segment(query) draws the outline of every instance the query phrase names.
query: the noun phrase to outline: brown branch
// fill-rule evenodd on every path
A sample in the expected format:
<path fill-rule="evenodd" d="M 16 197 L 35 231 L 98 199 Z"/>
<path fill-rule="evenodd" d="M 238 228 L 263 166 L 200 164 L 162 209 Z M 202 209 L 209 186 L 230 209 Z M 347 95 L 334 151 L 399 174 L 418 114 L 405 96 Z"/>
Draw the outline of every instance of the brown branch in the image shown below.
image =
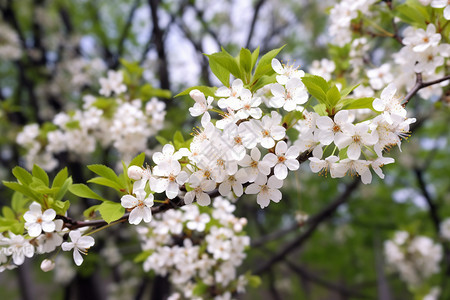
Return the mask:
<path fill-rule="evenodd" d="M 168 66 L 168 62 L 166 57 L 164 41 L 164 34 L 159 25 L 159 20 L 158 9 L 160 2 L 159 0 L 148 0 L 148 2 L 151 12 L 152 21 L 153 29 L 152 31 L 153 41 L 155 44 L 158 56 L 159 61 L 158 62 L 158 70 L 160 82 L 160 88 L 170 90 L 170 86 Z"/>
<path fill-rule="evenodd" d="M 423 82 L 422 74 L 420 73 L 416 73 L 416 82 L 414 86 L 408 93 L 405 97 L 403 101 L 403 106 L 406 106 L 411 98 L 414 97 L 419 90 L 432 85 L 440 83 L 447 80 L 450 80 L 450 75 L 448 75 L 438 79 L 426 82 Z"/>
<path fill-rule="evenodd" d="M 266 0 L 260 0 L 255 4 L 254 9 L 253 17 L 252 19 L 249 32 L 248 35 L 246 44 L 246 48 L 249 48 L 255 27 L 257 19 L 259 15 L 259 12 L 261 8 L 265 1 Z"/>
<path fill-rule="evenodd" d="M 57 215 L 56 218 L 64 221 L 64 227 L 68 228 L 69 230 L 73 230 L 84 227 L 92 227 L 99 228 L 108 225 L 107 221 L 102 220 L 84 221 L 76 221 L 68 217 L 60 215 Z M 161 205 L 152 207 L 151 208 L 152 215 L 164 212 L 170 209 L 174 208 L 178 208 L 184 206 L 184 201 L 179 198 L 176 198 L 171 201 L 167 201 L 167 202 Z M 130 213 L 125 213 L 122 217 L 114 222 L 120 223 L 125 222 L 128 220 Z"/>
<path fill-rule="evenodd" d="M 335 283 L 326 280 L 322 278 L 300 266 L 286 259 L 285 262 L 290 269 L 305 279 L 316 284 L 326 288 L 329 290 L 332 290 L 338 293 L 345 298 L 349 298 L 349 297 L 361 299 L 374 299 L 374 298 L 358 292 L 353 289 L 355 288 L 347 288 Z"/>
<path fill-rule="evenodd" d="M 117 54 L 114 67 L 117 67 L 119 63 L 119 59 L 123 54 L 125 41 L 132 24 L 133 18 L 138 7 L 139 7 L 140 1 L 141 0 L 135 0 L 131 8 L 124 26 L 119 39 L 118 44 Z"/>
<path fill-rule="evenodd" d="M 441 221 L 439 216 L 437 207 L 431 197 L 426 187 L 426 185 L 423 177 L 423 173 L 421 169 L 417 168 L 414 169 L 414 170 L 418 183 L 420 189 L 428 205 L 429 209 L 430 216 L 434 227 L 438 235 L 439 235 L 440 229 L 440 225 Z"/>
<path fill-rule="evenodd" d="M 303 245 L 312 235 L 320 224 L 332 216 L 339 206 L 345 203 L 349 200 L 352 193 L 358 186 L 360 182 L 359 178 L 355 178 L 352 183 L 348 184 L 344 192 L 320 212 L 311 219 L 310 224 L 306 231 L 299 236 L 294 240 L 287 244 L 276 253 L 267 261 L 261 264 L 255 269 L 254 274 L 259 274 L 263 273 L 271 268 L 275 264 L 280 261 L 284 259 L 289 253 Z"/>

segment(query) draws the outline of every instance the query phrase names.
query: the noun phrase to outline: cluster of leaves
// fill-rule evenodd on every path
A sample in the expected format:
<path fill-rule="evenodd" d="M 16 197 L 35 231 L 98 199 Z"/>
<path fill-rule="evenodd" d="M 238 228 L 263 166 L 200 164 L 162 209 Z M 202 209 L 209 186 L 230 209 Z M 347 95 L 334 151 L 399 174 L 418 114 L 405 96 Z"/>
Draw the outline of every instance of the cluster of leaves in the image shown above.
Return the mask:
<path fill-rule="evenodd" d="M 133 165 L 141 166 L 144 164 L 145 154 L 141 153 L 132 160 L 128 166 L 122 161 L 123 171 L 120 175 L 117 175 L 113 169 L 101 164 L 88 165 L 87 168 L 98 176 L 88 180 L 87 182 L 114 189 L 120 198 L 122 196 L 126 194 L 130 194 L 132 190 L 132 185 L 127 173 L 128 168 Z M 82 183 L 78 183 L 72 185 L 69 189 L 72 194 L 82 198 L 95 199 L 100 201 L 103 203 L 87 208 L 83 213 L 86 218 L 91 218 L 95 217 L 95 212 L 98 211 L 103 219 L 108 223 L 110 223 L 119 219 L 124 215 L 125 209 L 120 202 L 111 201 L 104 198 L 91 189 L 88 185 Z"/>
<path fill-rule="evenodd" d="M 67 168 L 60 170 L 50 184 L 49 176 L 43 169 L 35 164 L 31 173 L 24 169 L 18 166 L 11 170 L 17 181 L 3 181 L 4 185 L 15 191 L 12 200 L 11 207 L 4 206 L 2 210 L 3 215 L 0 219 L 0 232 L 10 231 L 16 234 L 23 234 L 24 230 L 24 222 L 22 216 L 28 209 L 30 203 L 34 201 L 39 203 L 45 209 L 53 208 L 58 215 L 65 215 L 70 205 L 70 201 L 64 201 L 67 192 L 72 186 L 72 178 L 68 176 Z"/>

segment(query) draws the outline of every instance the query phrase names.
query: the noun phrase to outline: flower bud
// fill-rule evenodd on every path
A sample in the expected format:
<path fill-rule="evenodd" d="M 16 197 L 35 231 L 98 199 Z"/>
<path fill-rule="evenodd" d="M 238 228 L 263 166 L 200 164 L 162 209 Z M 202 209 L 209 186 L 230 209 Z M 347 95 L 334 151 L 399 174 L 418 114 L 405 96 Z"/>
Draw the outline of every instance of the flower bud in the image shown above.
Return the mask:
<path fill-rule="evenodd" d="M 52 260 L 46 259 L 44 259 L 41 264 L 40 267 L 43 270 L 41 271 L 47 272 L 53 270 L 55 266 L 55 264 Z"/>
<path fill-rule="evenodd" d="M 128 176 L 129 178 L 134 180 L 138 180 L 142 179 L 143 173 L 143 169 L 140 167 L 133 165 L 128 168 Z"/>

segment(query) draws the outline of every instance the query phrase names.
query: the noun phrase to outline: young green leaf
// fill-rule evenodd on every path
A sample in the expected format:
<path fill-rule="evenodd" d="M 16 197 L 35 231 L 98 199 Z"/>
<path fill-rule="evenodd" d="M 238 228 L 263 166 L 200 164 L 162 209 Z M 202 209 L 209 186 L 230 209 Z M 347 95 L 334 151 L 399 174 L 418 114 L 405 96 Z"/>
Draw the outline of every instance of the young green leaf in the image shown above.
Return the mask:
<path fill-rule="evenodd" d="M 337 87 L 334 85 L 327 91 L 326 95 L 328 103 L 333 107 L 338 103 L 341 98 L 341 95 Z"/>
<path fill-rule="evenodd" d="M 360 86 L 360 84 L 356 84 L 358 85 L 350 86 L 345 88 L 340 91 L 341 99 L 345 98 L 348 94 L 349 94 L 355 89 L 359 86 Z"/>
<path fill-rule="evenodd" d="M 88 183 L 92 183 L 108 187 L 112 188 L 120 192 L 122 192 L 126 189 L 123 187 L 115 182 L 103 177 L 94 177 L 87 181 Z"/>
<path fill-rule="evenodd" d="M 58 201 L 62 200 L 67 191 L 70 187 L 72 185 L 73 181 L 71 177 L 70 177 L 66 179 L 59 189 L 55 196 L 55 200 Z"/>
<path fill-rule="evenodd" d="M 143 166 L 145 159 L 145 154 L 146 153 L 142 152 L 134 158 L 132 160 L 128 166 L 129 167 L 133 165 L 140 166 L 140 167 Z M 127 171 L 127 170 L 128 169 L 124 170 Z"/>
<path fill-rule="evenodd" d="M 124 215 L 125 209 L 121 204 L 122 203 L 118 203 L 110 201 L 104 201 L 103 203 L 99 205 L 97 209 L 100 213 L 103 219 L 108 223 L 110 223 L 119 219 Z"/>
<path fill-rule="evenodd" d="M 17 182 L 11 182 L 3 181 L 3 184 L 9 188 L 22 194 L 40 203 L 41 203 L 41 199 L 27 186 L 21 184 Z"/>
<path fill-rule="evenodd" d="M 205 97 L 212 96 L 210 97 L 214 97 L 216 89 L 215 87 L 201 86 L 195 86 L 190 88 L 189 88 L 180 93 L 175 96 L 176 97 L 187 95 L 189 95 L 190 91 L 197 89 L 205 95 Z"/>
<path fill-rule="evenodd" d="M 260 60 L 255 70 L 255 72 L 253 78 L 253 82 L 254 82 L 260 78 L 265 75 L 269 76 L 275 73 L 271 65 L 272 59 L 276 57 L 281 50 L 286 46 L 284 45 L 278 49 L 274 49 L 265 54 Z"/>
<path fill-rule="evenodd" d="M 54 178 L 53 180 L 52 187 L 61 187 L 64 183 L 68 177 L 68 173 L 67 168 L 66 166 L 65 168 L 61 169 Z"/>
<path fill-rule="evenodd" d="M 49 184 L 49 178 L 47 174 L 42 168 L 35 164 L 33 167 L 32 171 L 32 175 L 37 178 L 40 179 L 47 187 Z"/>
<path fill-rule="evenodd" d="M 342 109 L 363 109 L 367 108 L 372 110 L 375 111 L 373 108 L 372 104 L 374 100 L 374 97 L 363 97 L 365 98 L 353 99 L 346 99 L 343 101 L 341 101 L 342 107 Z"/>
<path fill-rule="evenodd" d="M 251 55 L 252 61 L 251 70 L 253 70 L 254 66 L 255 66 L 259 56 L 260 47 L 258 46 L 253 52 Z"/>
<path fill-rule="evenodd" d="M 251 52 L 247 49 L 243 47 L 240 51 L 239 58 L 239 65 L 241 72 L 244 76 L 245 82 L 248 83 L 250 79 L 250 75 L 252 68 L 252 56 Z"/>
<path fill-rule="evenodd" d="M 17 166 L 12 169 L 13 176 L 14 175 L 19 182 L 26 185 L 31 183 L 32 181 L 32 176 L 28 171 L 21 167 Z"/>
<path fill-rule="evenodd" d="M 90 170 L 96 174 L 107 179 L 108 179 L 113 182 L 116 183 L 119 189 L 124 187 L 121 186 L 121 183 L 116 173 L 110 168 L 104 165 L 98 164 L 92 164 L 94 165 L 89 165 L 87 166 L 89 170 Z"/>
<path fill-rule="evenodd" d="M 241 73 L 236 59 L 225 51 L 226 50 L 222 49 L 222 52 L 214 53 L 209 55 L 205 55 L 209 58 L 209 63 L 212 70 L 214 74 L 214 69 L 217 69 L 219 65 L 221 67 L 230 73 L 237 78 L 241 78 Z M 229 82 L 227 85 L 221 80 L 221 81 L 225 86 L 229 86 Z M 218 75 L 215 72 L 216 76 Z"/>
<path fill-rule="evenodd" d="M 102 201 L 107 201 L 107 200 L 100 196 L 89 188 L 87 185 L 83 184 L 74 184 L 70 186 L 69 191 L 73 194 L 79 197 L 86 198 L 96 199 Z"/>

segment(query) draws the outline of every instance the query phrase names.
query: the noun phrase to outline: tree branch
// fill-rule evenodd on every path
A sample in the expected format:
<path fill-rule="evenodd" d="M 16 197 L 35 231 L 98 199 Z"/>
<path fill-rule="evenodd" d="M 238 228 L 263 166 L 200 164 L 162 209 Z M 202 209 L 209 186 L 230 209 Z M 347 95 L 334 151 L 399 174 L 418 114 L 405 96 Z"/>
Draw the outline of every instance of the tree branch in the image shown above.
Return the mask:
<path fill-rule="evenodd" d="M 422 74 L 420 73 L 416 73 L 416 83 L 414 86 L 408 93 L 405 97 L 403 101 L 403 106 L 406 106 L 411 98 L 414 97 L 419 90 L 432 85 L 440 83 L 447 80 L 450 80 L 450 75 L 445 76 L 441 78 L 431 81 L 427 82 L 423 82 Z"/>
<path fill-rule="evenodd" d="M 254 7 L 254 11 L 253 16 L 248 35 L 246 44 L 246 48 L 248 48 L 250 47 L 250 43 L 253 36 L 253 34 L 258 16 L 261 8 L 265 1 L 266 0 L 258 0 Z"/>
<path fill-rule="evenodd" d="M 297 265 L 291 261 L 285 259 L 285 262 L 290 269 L 301 276 L 305 279 L 323 287 L 327 288 L 327 289 L 335 291 L 341 295 L 345 298 L 351 297 L 361 299 L 373 299 L 375 298 L 360 293 L 354 290 L 354 288 L 347 288 L 335 283 L 326 280 L 307 270 L 301 266 Z"/>
<path fill-rule="evenodd" d="M 129 31 L 131 27 L 134 15 L 140 3 L 140 0 L 135 0 L 131 8 L 126 21 L 125 26 L 124 26 L 119 39 L 117 53 L 114 65 L 113 68 L 117 67 L 119 63 L 119 59 L 123 54 L 124 48 L 124 44 Z"/>
<path fill-rule="evenodd" d="M 158 8 L 160 1 L 158 0 L 147 0 L 151 11 L 152 22 L 153 28 L 152 32 L 153 40 L 155 44 L 159 60 L 158 65 L 159 74 L 160 78 L 160 88 L 170 90 L 170 84 L 169 77 L 168 64 L 166 56 L 163 36 L 163 32 L 159 26 Z"/>
<path fill-rule="evenodd" d="M 347 185 L 344 192 L 331 203 L 320 212 L 312 218 L 311 217 L 310 225 L 304 233 L 303 233 L 294 240 L 287 244 L 276 253 L 267 261 L 261 264 L 255 269 L 254 274 L 259 274 L 263 273 L 271 268 L 275 264 L 280 261 L 284 259 L 289 253 L 303 245 L 303 243 L 309 239 L 320 224 L 332 216 L 339 206 L 345 203 L 349 200 L 352 193 L 358 186 L 360 182 L 359 178 L 355 178 L 352 183 Z"/>

